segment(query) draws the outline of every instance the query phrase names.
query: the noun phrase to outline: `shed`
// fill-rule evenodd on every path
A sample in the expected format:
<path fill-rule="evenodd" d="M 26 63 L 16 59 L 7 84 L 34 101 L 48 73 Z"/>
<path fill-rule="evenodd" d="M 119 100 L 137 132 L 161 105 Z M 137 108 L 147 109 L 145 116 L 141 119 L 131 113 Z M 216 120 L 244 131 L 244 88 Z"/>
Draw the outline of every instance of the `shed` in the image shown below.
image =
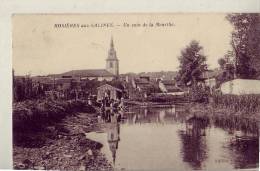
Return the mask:
<path fill-rule="evenodd" d="M 236 95 L 249 94 L 260 94 L 260 80 L 242 79 L 233 79 L 235 80 L 228 81 L 222 84 L 221 83 L 220 89 L 223 94 L 232 94 Z"/>
<path fill-rule="evenodd" d="M 115 99 L 113 100 L 120 99 L 122 96 L 122 90 L 112 86 L 108 84 L 105 84 L 97 88 L 98 92 L 97 96 L 97 100 L 101 100 L 106 97 L 109 97 L 111 99 Z"/>

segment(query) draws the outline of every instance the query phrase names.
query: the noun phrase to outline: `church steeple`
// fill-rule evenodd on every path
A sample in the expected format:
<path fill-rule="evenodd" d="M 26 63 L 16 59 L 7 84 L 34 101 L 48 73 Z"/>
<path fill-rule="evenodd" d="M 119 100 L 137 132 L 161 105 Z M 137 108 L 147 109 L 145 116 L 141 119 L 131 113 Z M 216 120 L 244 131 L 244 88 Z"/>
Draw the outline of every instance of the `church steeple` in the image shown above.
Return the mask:
<path fill-rule="evenodd" d="M 113 37 L 112 35 L 110 45 L 110 49 L 114 49 Z"/>
<path fill-rule="evenodd" d="M 119 75 L 119 62 L 117 58 L 116 51 L 115 52 L 113 37 L 111 37 L 110 46 L 110 48 L 108 52 L 108 56 L 106 60 L 106 69 L 113 74 L 117 76 Z"/>
<path fill-rule="evenodd" d="M 106 59 L 116 59 L 117 61 L 117 57 L 116 52 L 114 46 L 113 37 L 111 37 L 110 46 L 110 48 L 108 54 L 108 58 Z"/>

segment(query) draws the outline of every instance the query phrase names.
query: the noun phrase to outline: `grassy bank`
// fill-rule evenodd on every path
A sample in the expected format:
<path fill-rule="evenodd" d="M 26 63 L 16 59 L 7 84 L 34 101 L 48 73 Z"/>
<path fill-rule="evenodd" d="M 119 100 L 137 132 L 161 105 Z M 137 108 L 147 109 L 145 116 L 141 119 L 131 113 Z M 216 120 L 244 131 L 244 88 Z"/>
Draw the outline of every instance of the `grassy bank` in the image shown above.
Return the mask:
<path fill-rule="evenodd" d="M 190 110 L 192 114 L 198 117 L 206 117 L 210 119 L 215 125 L 230 131 L 235 130 L 241 130 L 248 133 L 259 134 L 260 112 L 260 95 L 244 95 L 240 96 L 232 95 L 214 95 L 210 103 L 196 103 L 190 104 Z"/>
<path fill-rule="evenodd" d="M 215 110 L 214 111 L 214 117 L 213 117 L 215 124 L 227 129 L 235 129 L 242 130 L 245 132 L 253 133 L 255 134 L 259 134 L 259 130 L 260 112 L 260 95 L 214 95 L 213 98 L 212 106 Z"/>

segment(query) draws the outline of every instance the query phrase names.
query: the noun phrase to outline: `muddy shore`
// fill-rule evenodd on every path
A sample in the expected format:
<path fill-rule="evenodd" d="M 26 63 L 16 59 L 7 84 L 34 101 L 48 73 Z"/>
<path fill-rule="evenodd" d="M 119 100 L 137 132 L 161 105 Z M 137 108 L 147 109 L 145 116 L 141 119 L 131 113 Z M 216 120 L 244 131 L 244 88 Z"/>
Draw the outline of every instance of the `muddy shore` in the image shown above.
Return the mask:
<path fill-rule="evenodd" d="M 52 126 L 49 126 L 40 131 L 36 133 L 28 133 L 20 135 L 19 134 L 15 135 L 16 139 L 13 148 L 13 163 L 14 169 L 25 169 L 48 170 L 113 170 L 111 165 L 100 151 L 102 144 L 93 141 L 86 138 L 84 133 L 91 131 L 95 125 L 97 121 L 96 114 L 80 113 L 75 113 L 74 115 L 68 116 L 58 123 Z"/>

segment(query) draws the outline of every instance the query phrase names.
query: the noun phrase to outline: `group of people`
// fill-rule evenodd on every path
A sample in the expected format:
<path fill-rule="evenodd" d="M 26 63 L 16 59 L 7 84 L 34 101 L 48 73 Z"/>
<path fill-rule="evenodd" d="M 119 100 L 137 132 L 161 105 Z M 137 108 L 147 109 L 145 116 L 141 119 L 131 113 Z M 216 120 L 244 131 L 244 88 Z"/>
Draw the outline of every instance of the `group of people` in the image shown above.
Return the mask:
<path fill-rule="evenodd" d="M 123 98 L 119 99 L 121 100 L 116 100 L 106 97 L 101 100 L 101 111 L 99 117 L 99 119 L 101 119 L 106 122 L 116 123 L 121 121 L 124 109 Z"/>

